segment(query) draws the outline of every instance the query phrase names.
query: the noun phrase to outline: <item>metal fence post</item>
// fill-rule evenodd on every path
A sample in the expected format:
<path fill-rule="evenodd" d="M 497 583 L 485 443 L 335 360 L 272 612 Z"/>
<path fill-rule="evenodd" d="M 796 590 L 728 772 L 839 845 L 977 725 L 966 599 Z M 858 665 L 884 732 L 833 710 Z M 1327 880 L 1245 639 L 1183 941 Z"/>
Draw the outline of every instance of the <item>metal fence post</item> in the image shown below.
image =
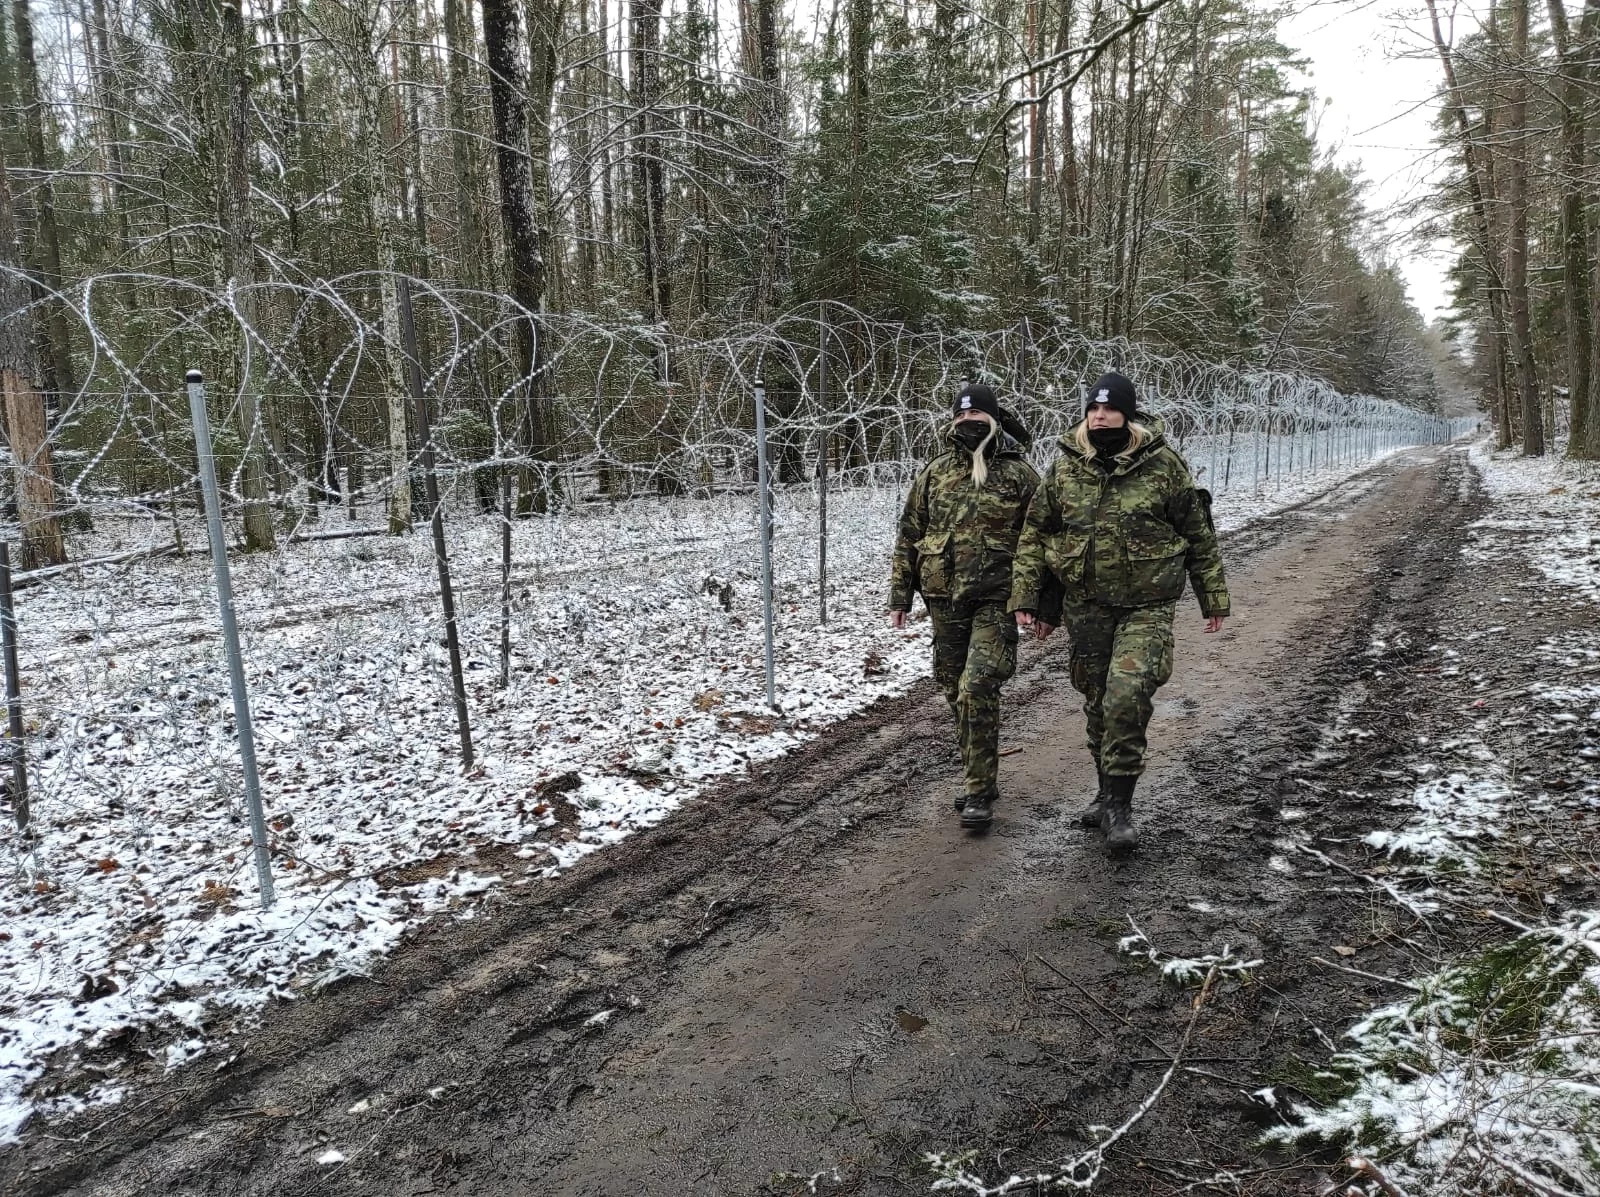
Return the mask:
<path fill-rule="evenodd" d="M 429 410 L 422 384 L 409 282 L 403 275 L 399 281 L 400 314 L 403 349 L 406 355 L 408 384 L 413 393 L 418 433 L 422 444 L 425 490 L 429 509 L 433 548 L 439 580 L 452 682 L 452 691 L 464 768 L 470 768 L 474 761 L 453 592 L 444 531 L 442 503 L 438 488 Z"/>
<path fill-rule="evenodd" d="M 1261 479 L 1261 423 L 1262 419 L 1260 411 L 1254 411 L 1252 415 L 1253 432 L 1252 447 L 1252 493 L 1259 491 Z"/>
<path fill-rule="evenodd" d="M 831 442 L 830 434 L 824 429 L 819 435 L 818 492 L 818 585 L 819 623 L 824 624 L 828 623 L 827 588 L 828 511 L 828 458 Z"/>
<path fill-rule="evenodd" d="M 827 601 L 828 495 L 828 460 L 831 437 L 825 426 L 819 433 L 818 484 L 818 585 L 819 623 L 828 623 Z M 825 306 L 819 304 L 818 383 L 817 401 L 819 410 L 826 421 L 827 359 L 827 330 Z"/>
<path fill-rule="evenodd" d="M 1261 479 L 1268 482 L 1272 481 L 1273 444 L 1275 421 L 1271 399 L 1270 382 L 1264 398 L 1264 407 L 1262 416 L 1265 426 L 1265 441 Z"/>
<path fill-rule="evenodd" d="M 212 556 L 244 781 L 245 796 L 263 909 L 270 908 L 275 898 L 270 866 L 268 840 L 261 799 L 250 708 L 237 627 L 224 528 L 202 374 L 199 370 L 189 370 L 186 380 Z"/>
<path fill-rule="evenodd" d="M 499 481 L 499 490 L 501 527 L 501 594 L 500 631 L 500 664 L 499 685 L 503 690 L 509 686 L 511 584 L 510 579 L 512 554 L 511 549 L 511 525 L 510 470 L 501 465 Z"/>
<path fill-rule="evenodd" d="M 4 671 L 12 770 L 11 796 L 15 821 L 19 831 L 25 830 L 30 820 L 25 744 L 25 735 L 20 698 L 20 677 L 10 564 L 9 543 L 0 540 L 0 635 L 3 639 Z"/>
<path fill-rule="evenodd" d="M 1217 392 L 1213 389 L 1211 406 L 1210 433 L 1210 465 L 1207 480 L 1207 488 L 1218 493 L 1223 489 L 1218 480 L 1218 448 L 1221 435 L 1220 422 L 1220 401 Z"/>
<path fill-rule="evenodd" d="M 759 520 L 761 547 L 765 680 L 767 706 L 776 710 L 775 687 L 774 649 L 773 575 L 771 553 L 772 518 L 767 447 L 764 381 L 759 378 L 754 380 L 759 500 Z"/>

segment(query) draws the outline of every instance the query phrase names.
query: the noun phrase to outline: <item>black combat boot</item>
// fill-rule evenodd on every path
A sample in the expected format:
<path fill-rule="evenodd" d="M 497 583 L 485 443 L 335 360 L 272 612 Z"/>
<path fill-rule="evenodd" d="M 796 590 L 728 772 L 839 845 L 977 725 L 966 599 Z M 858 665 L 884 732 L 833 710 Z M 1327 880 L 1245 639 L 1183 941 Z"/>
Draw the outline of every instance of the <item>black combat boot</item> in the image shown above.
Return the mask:
<path fill-rule="evenodd" d="M 987 830 L 992 820 L 992 806 L 997 796 L 993 792 L 979 795 L 966 795 L 960 821 L 963 829 L 978 831 Z"/>
<path fill-rule="evenodd" d="M 1100 828 L 1106 800 L 1106 775 L 1097 769 L 1098 784 L 1096 793 L 1090 804 L 1080 813 L 1079 820 L 1081 826 L 1087 829 L 1096 829 Z"/>
<path fill-rule="evenodd" d="M 1130 775 L 1112 775 L 1105 778 L 1105 803 L 1100 826 L 1104 834 L 1106 850 L 1113 852 L 1125 852 L 1133 850 L 1138 845 L 1139 835 L 1132 821 L 1131 803 L 1138 777 Z"/>

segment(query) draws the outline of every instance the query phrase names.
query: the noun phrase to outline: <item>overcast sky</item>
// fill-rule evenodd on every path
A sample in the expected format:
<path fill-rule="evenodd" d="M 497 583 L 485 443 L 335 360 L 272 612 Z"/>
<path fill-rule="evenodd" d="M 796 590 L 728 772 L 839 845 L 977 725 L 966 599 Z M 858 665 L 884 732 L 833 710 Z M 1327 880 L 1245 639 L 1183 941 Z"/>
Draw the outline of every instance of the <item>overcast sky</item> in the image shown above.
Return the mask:
<path fill-rule="evenodd" d="M 1433 48 L 1424 5 L 1418 0 L 1292 0 L 1299 11 L 1279 28 L 1284 41 L 1308 59 L 1309 82 L 1327 106 L 1321 110 L 1319 144 L 1335 148 L 1342 162 L 1359 162 L 1368 185 L 1367 203 L 1389 228 L 1388 253 L 1404 273 L 1414 303 L 1430 321 L 1442 312 L 1447 302 L 1446 270 L 1459 249 L 1455 245 L 1424 243 L 1414 235 L 1425 216 L 1431 178 L 1442 168 L 1441 152 L 1433 143 L 1441 69 Z M 1458 36 L 1474 27 L 1463 3 Z M 1441 18 L 1452 10 L 1451 0 L 1440 0 Z"/>

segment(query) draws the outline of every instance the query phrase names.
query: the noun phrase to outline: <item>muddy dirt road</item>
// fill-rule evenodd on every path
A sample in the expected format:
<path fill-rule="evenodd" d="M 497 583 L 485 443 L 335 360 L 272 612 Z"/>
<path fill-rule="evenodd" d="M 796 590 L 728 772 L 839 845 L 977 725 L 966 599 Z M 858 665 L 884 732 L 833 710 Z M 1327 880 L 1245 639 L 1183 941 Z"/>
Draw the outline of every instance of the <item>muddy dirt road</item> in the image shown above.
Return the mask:
<path fill-rule="evenodd" d="M 1459 565 L 1463 530 L 1481 506 L 1463 453 L 1439 448 L 1397 457 L 1312 503 L 1228 538 L 1226 549 L 1236 614 L 1221 636 L 1204 636 L 1192 599 L 1181 606 L 1176 673 L 1157 705 L 1153 762 L 1137 799 L 1146 844 L 1131 862 L 1113 865 L 1070 819 L 1093 785 L 1062 640 L 1030 649 L 1007 694 L 1002 804 L 987 838 L 960 834 L 950 802 L 960 774 L 942 702 L 927 688 L 885 705 L 530 894 L 508 897 L 478 921 L 432 926 L 377 976 L 277 1010 L 226 1069 L 198 1068 L 152 1084 L 113 1116 L 86 1119 L 84 1140 L 36 1135 L 0 1163 L 0 1188 L 10 1194 L 579 1194 L 926 1193 L 926 1152 L 974 1152 L 969 1168 L 992 1179 L 1037 1170 L 1094 1142 L 1089 1127 L 1118 1125 L 1155 1087 L 1193 1016 L 1183 1069 L 1147 1118 L 1111 1153 L 1096 1192 L 1171 1192 L 1202 1165 L 1253 1170 L 1259 1192 L 1312 1192 L 1314 1165 L 1259 1158 L 1245 1092 L 1290 1074 L 1378 992 L 1307 961 L 1375 917 L 1369 903 L 1281 856 L 1279 808 L 1331 713 L 1353 690 L 1373 624 L 1422 626 Z M 1117 951 L 1130 915 L 1159 950 L 1188 957 L 1229 946 L 1264 961 L 1253 984 L 1219 984 L 1194 1016 L 1193 995 Z M 1327 803 L 1316 812 L 1319 833 L 1335 838 L 1367 823 L 1369 812 Z M 1358 752 L 1339 767 L 1371 768 Z"/>

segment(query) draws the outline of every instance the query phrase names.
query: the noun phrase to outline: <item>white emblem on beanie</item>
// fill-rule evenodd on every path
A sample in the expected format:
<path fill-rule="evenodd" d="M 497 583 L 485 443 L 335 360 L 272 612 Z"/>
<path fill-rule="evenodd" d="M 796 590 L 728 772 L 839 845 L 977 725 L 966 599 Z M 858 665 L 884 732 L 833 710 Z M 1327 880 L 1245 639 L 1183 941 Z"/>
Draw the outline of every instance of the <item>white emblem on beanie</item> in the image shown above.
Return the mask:
<path fill-rule="evenodd" d="M 1095 402 L 1106 403 L 1112 402 L 1108 389 L 1102 388 L 1095 397 Z"/>
<path fill-rule="evenodd" d="M 961 401 L 960 406 L 962 410 L 966 410 L 971 409 L 973 405 L 971 396 L 964 393 L 961 397 Z"/>

